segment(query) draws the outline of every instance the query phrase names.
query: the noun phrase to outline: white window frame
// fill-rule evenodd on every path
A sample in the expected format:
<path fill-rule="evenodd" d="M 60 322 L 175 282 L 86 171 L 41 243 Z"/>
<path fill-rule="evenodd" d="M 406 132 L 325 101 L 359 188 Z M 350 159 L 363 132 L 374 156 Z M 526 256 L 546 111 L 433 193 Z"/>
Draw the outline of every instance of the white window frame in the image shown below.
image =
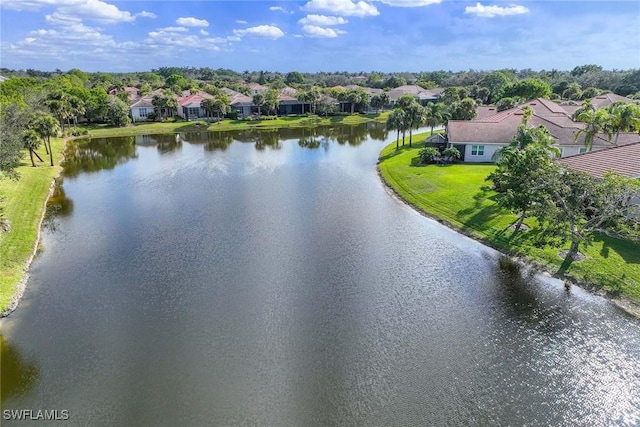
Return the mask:
<path fill-rule="evenodd" d="M 483 145 L 472 145 L 471 148 L 471 155 L 474 156 L 484 156 L 485 148 L 485 146 Z"/>
<path fill-rule="evenodd" d="M 198 117 L 200 116 L 200 108 L 198 107 L 187 107 L 187 113 L 189 117 L 195 116 Z"/>
<path fill-rule="evenodd" d="M 151 112 L 149 108 L 139 108 L 139 117 L 143 118 L 147 118 L 148 114 L 152 113 Z"/>

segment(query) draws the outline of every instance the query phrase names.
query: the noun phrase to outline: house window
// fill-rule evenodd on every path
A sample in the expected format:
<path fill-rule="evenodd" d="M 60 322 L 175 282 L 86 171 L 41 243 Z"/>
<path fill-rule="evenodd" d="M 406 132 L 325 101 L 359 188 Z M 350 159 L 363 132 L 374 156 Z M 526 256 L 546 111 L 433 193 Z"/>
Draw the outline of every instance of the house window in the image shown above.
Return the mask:
<path fill-rule="evenodd" d="M 483 156 L 484 154 L 485 146 L 481 145 L 472 145 L 471 151 L 471 155 L 476 156 Z"/>
<path fill-rule="evenodd" d="M 146 118 L 148 115 L 150 111 L 147 111 L 150 109 L 144 108 L 140 108 L 139 111 L 139 116 L 142 118 Z"/>
<path fill-rule="evenodd" d="M 579 153 L 582 154 L 587 152 L 587 149 L 585 147 L 581 147 L 579 150 Z"/>
<path fill-rule="evenodd" d="M 187 112 L 190 117 L 194 116 L 198 117 L 200 112 L 200 109 L 196 107 L 189 107 Z"/>

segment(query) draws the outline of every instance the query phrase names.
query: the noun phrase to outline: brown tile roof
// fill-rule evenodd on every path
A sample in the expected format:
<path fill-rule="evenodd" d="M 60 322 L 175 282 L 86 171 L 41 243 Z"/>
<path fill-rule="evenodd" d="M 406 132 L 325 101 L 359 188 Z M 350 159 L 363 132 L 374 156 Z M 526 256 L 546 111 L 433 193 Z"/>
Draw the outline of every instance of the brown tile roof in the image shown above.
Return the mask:
<path fill-rule="evenodd" d="M 230 100 L 230 105 L 235 106 L 253 106 L 253 99 L 250 97 L 241 93 L 228 88 L 221 88 L 222 92 L 228 96 Z"/>
<path fill-rule="evenodd" d="M 481 120 L 486 117 L 497 114 L 497 108 L 494 106 L 478 106 L 476 109 L 476 120 Z"/>
<path fill-rule="evenodd" d="M 588 173 L 593 176 L 602 178 L 607 171 L 613 171 L 630 178 L 640 178 L 640 141 L 626 145 L 612 147 L 559 159 L 558 161 L 572 169 Z"/>
<path fill-rule="evenodd" d="M 626 97 L 611 93 L 599 95 L 590 99 L 591 103 L 596 109 L 605 108 L 612 104 L 616 102 L 632 103 L 635 101 Z"/>

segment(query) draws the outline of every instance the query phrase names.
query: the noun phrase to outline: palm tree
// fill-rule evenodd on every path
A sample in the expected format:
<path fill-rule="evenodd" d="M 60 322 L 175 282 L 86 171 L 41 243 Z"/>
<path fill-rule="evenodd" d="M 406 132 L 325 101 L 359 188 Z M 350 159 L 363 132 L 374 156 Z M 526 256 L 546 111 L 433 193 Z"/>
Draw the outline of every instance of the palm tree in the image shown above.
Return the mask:
<path fill-rule="evenodd" d="M 207 115 L 207 118 L 211 118 L 212 112 L 213 112 L 215 107 L 214 104 L 214 99 L 212 98 L 204 98 L 206 99 L 202 100 L 200 105 L 202 109 L 204 109 Z"/>
<path fill-rule="evenodd" d="M 412 147 L 412 130 L 419 127 L 425 122 L 426 116 L 424 108 L 416 101 L 415 101 L 407 108 L 406 113 L 408 119 L 409 137 L 409 146 Z"/>
<path fill-rule="evenodd" d="M 231 107 L 229 106 L 230 101 L 229 97 L 224 94 L 214 98 L 212 104 L 212 111 L 217 114 L 218 121 L 221 121 L 222 116 L 226 115 L 230 111 Z"/>
<path fill-rule="evenodd" d="M 447 112 L 444 104 L 440 103 L 428 103 L 425 108 L 425 113 L 426 123 L 431 129 L 431 137 L 433 134 L 434 127 L 435 127 L 445 122 L 447 118 Z"/>
<path fill-rule="evenodd" d="M 48 147 L 48 150 L 50 158 L 50 163 L 52 167 L 54 165 L 53 154 L 50 141 L 52 136 L 56 136 L 60 133 L 60 128 L 56 119 L 48 114 L 42 114 L 34 121 L 33 127 L 37 135 L 39 135 Z"/>
<path fill-rule="evenodd" d="M 253 102 L 258 108 L 258 116 L 261 116 L 261 109 L 264 104 L 265 106 L 266 101 L 265 97 L 263 93 L 259 93 L 253 96 Z"/>
<path fill-rule="evenodd" d="M 601 109 L 595 112 L 591 110 L 586 110 L 582 112 L 577 116 L 577 120 L 585 123 L 585 127 L 577 131 L 574 137 L 575 141 L 584 133 L 584 143 L 587 151 L 591 151 L 594 140 L 599 133 L 604 132 L 608 137 L 609 142 L 612 136 L 612 132 L 610 124 L 610 117 L 608 111 L 604 109 Z"/>
<path fill-rule="evenodd" d="M 35 150 L 39 147 L 40 143 L 40 139 L 38 135 L 35 130 L 30 129 L 26 129 L 28 130 L 23 131 L 22 135 L 23 147 L 29 150 L 30 158 L 33 167 L 37 167 L 34 160 L 34 154 Z"/>
<path fill-rule="evenodd" d="M 609 123 L 610 130 L 616 134 L 614 141 L 614 145 L 617 145 L 620 133 L 629 131 L 633 129 L 640 130 L 640 108 L 637 104 L 615 103 L 608 108 L 610 115 L 610 125 Z"/>
<path fill-rule="evenodd" d="M 388 117 L 386 124 L 386 129 L 390 131 L 397 130 L 396 149 L 397 151 L 399 148 L 399 136 L 400 132 L 403 128 L 405 120 L 405 114 L 403 110 L 399 108 L 394 108 Z"/>

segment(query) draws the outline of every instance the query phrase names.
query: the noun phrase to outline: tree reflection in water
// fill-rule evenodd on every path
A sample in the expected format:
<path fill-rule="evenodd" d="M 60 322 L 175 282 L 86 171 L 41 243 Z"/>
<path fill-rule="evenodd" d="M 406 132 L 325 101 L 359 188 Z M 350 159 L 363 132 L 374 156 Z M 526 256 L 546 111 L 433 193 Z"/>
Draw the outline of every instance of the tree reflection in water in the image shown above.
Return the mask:
<path fill-rule="evenodd" d="M 106 169 L 113 169 L 119 164 L 125 163 L 129 160 L 136 157 L 136 150 L 135 139 L 132 135 L 131 137 L 105 138 L 70 141 L 65 148 L 65 158 L 63 162 L 63 176 L 68 177 L 76 177 L 82 172 L 90 173 L 100 171 Z"/>
<path fill-rule="evenodd" d="M 37 366 L 34 362 L 27 360 L 24 356 L 20 354 L 18 349 L 5 340 L 0 333 L 0 392 L 1 402 L 4 403 L 13 397 L 26 394 L 30 392 L 39 375 L 39 370 Z"/>

